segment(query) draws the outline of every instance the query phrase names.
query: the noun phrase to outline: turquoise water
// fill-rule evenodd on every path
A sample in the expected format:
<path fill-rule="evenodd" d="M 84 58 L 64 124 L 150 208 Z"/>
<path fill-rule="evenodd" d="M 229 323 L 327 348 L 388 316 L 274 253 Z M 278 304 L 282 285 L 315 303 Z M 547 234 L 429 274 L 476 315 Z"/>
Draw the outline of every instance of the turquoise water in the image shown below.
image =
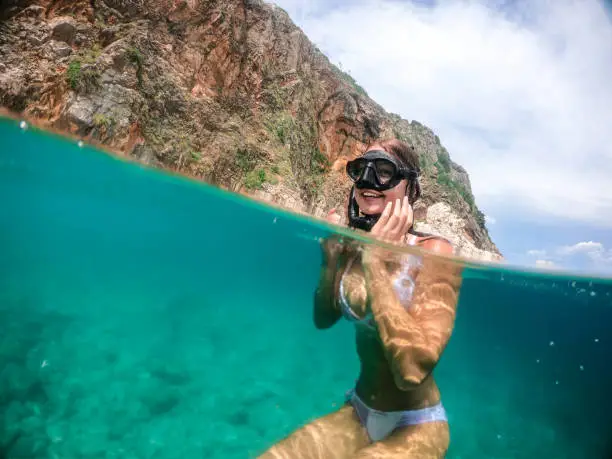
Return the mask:
<path fill-rule="evenodd" d="M 0 120 L 0 178 L 0 444 L 1 458 L 251 458 L 302 424 L 339 406 L 358 373 L 352 328 L 345 322 L 322 332 L 312 326 L 312 299 L 321 258 L 317 239 L 330 233 L 326 226 L 219 190 L 121 160 L 61 138 L 19 128 L 15 120 Z M 452 436 L 448 458 L 609 458 L 612 451 L 612 365 L 612 281 L 466 265 L 455 332 L 436 373 L 449 416 Z"/>

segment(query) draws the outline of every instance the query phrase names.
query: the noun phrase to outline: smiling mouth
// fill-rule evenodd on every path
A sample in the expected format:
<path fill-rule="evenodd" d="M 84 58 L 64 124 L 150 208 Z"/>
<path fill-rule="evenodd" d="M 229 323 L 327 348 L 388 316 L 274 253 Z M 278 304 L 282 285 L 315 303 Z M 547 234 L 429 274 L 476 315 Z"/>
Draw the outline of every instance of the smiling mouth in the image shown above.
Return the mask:
<path fill-rule="evenodd" d="M 383 196 L 382 194 L 378 194 L 373 192 L 367 191 L 361 193 L 362 197 L 367 198 L 371 198 L 369 199 L 376 198 L 382 198 Z"/>

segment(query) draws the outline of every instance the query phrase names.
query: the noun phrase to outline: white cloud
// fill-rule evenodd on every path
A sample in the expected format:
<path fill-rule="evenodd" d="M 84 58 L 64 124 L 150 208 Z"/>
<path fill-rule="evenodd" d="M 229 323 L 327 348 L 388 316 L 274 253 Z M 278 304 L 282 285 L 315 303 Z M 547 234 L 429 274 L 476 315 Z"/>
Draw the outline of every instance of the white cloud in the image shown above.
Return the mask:
<path fill-rule="evenodd" d="M 561 256 L 565 257 L 574 256 L 578 256 L 587 257 L 596 267 L 600 267 L 608 265 L 612 265 L 612 250 L 605 247 L 603 243 L 597 242 L 589 241 L 587 242 L 580 242 L 570 246 L 564 246 L 557 249 L 557 253 Z"/>
<path fill-rule="evenodd" d="M 477 202 L 484 209 L 507 209 L 527 215 L 538 215 L 612 226 L 612 144 L 609 135 L 612 116 L 612 23 L 597 0 L 567 0 L 517 1 L 515 9 L 495 10 L 487 0 L 444 1 L 431 8 L 409 2 L 362 0 L 348 4 L 328 3 L 321 0 L 277 0 L 312 40 L 336 63 L 340 62 L 373 98 L 388 110 L 430 126 L 437 133 L 455 161 L 465 166 L 470 175 Z"/>
<path fill-rule="evenodd" d="M 542 249 L 538 249 L 528 250 L 526 253 L 528 257 L 526 261 L 532 260 L 536 267 L 560 269 L 586 269 L 590 271 L 605 273 L 612 273 L 612 249 L 608 249 L 604 243 L 592 241 L 583 241 L 572 245 L 568 245 L 552 247 L 548 250 Z"/>
<path fill-rule="evenodd" d="M 545 268 L 556 268 L 556 267 L 555 263 L 549 260 L 539 259 L 535 261 L 535 265 L 538 267 Z"/>
<path fill-rule="evenodd" d="M 497 222 L 496 218 L 487 215 L 485 218 L 486 224 L 488 224 L 493 225 L 497 223 Z"/>
<path fill-rule="evenodd" d="M 561 255 L 586 254 L 599 253 L 604 251 L 604 247 L 602 243 L 598 242 L 589 241 L 587 242 L 580 242 L 575 244 L 571 246 L 565 246 L 561 247 L 556 251 Z"/>

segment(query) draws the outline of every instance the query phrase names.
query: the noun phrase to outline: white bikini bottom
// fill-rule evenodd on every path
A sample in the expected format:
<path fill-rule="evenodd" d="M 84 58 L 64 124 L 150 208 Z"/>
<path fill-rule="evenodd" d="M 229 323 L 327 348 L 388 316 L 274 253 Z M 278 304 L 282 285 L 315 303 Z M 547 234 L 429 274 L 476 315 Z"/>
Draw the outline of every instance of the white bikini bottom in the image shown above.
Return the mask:
<path fill-rule="evenodd" d="M 446 412 L 441 402 L 433 406 L 417 410 L 395 411 L 378 411 L 367 406 L 355 392 L 354 389 L 347 392 L 347 401 L 353 406 L 359 417 L 362 424 L 366 429 L 372 442 L 375 442 L 383 439 L 390 435 L 394 430 L 400 427 L 438 421 L 447 422 L 447 417 Z"/>

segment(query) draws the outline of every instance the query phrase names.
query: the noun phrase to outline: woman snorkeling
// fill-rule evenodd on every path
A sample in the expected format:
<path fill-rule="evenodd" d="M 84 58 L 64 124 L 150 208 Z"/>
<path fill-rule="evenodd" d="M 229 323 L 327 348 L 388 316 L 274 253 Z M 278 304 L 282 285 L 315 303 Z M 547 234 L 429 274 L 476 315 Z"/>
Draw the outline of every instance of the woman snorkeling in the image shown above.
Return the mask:
<path fill-rule="evenodd" d="M 355 387 L 347 395 L 347 403 L 339 409 L 300 428 L 265 452 L 260 458 L 298 458 L 309 459 L 352 458 L 444 458 L 450 439 L 446 413 L 432 373 L 452 333 L 461 279 L 459 265 L 446 258 L 396 253 L 371 245 L 341 243 L 335 236 L 323 242 L 323 263 L 314 300 L 314 324 L 319 329 L 331 328 L 342 316 L 355 324 L 357 350 L 361 368 Z M 372 236 L 390 243 L 413 245 L 435 253 L 449 255 L 453 253 L 452 245 L 443 238 L 414 232 L 412 206 L 420 195 L 418 158 L 414 150 L 403 142 L 393 139 L 370 145 L 362 156 L 347 163 L 346 170 L 354 185 L 349 196 L 348 213 L 350 227 L 370 232 Z M 339 224 L 337 216 L 332 210 L 328 219 Z"/>

